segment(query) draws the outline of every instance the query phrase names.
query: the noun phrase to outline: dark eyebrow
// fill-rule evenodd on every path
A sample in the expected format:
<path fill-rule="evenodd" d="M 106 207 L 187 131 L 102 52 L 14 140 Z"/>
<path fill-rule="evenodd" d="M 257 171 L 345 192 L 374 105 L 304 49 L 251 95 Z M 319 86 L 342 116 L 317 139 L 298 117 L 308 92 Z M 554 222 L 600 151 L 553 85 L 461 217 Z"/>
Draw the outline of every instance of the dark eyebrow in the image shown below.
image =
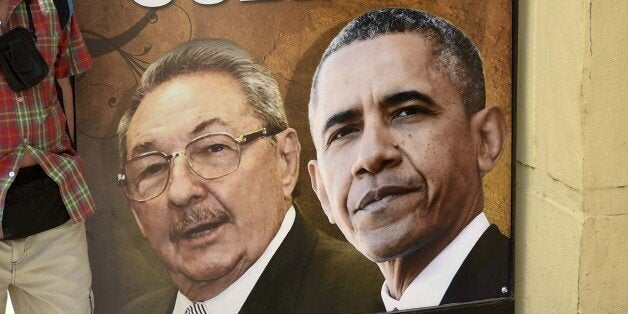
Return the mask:
<path fill-rule="evenodd" d="M 228 124 L 220 118 L 213 118 L 204 121 L 196 125 L 193 130 L 189 133 L 192 138 L 201 135 L 208 128 L 215 125 L 225 126 Z M 156 146 L 152 140 L 149 140 L 136 145 L 132 148 L 130 153 L 130 157 L 136 156 L 144 153 L 156 150 Z"/>
<path fill-rule="evenodd" d="M 419 100 L 424 102 L 431 106 L 435 106 L 435 103 L 432 98 L 425 94 L 415 90 L 408 90 L 388 95 L 384 97 L 381 103 L 384 106 L 396 105 L 411 100 Z M 351 109 L 343 111 L 334 114 L 325 121 L 321 134 L 325 134 L 332 127 L 337 124 L 341 124 L 354 119 L 359 115 L 359 111 L 355 109 Z"/>
<path fill-rule="evenodd" d="M 430 105 L 436 105 L 432 98 L 427 95 L 422 93 L 415 90 L 410 90 L 408 91 L 404 91 L 385 96 L 381 104 L 385 106 L 390 105 L 400 104 L 412 100 L 419 100 L 425 102 Z"/>
<path fill-rule="evenodd" d="M 130 153 L 129 159 L 147 152 L 155 150 L 155 146 L 153 142 L 151 141 L 146 141 L 133 147 Z"/>
<path fill-rule="evenodd" d="M 325 122 L 321 134 L 323 135 L 331 128 L 335 125 L 347 122 L 354 119 L 359 116 L 359 111 L 355 109 L 348 109 L 350 110 L 345 110 L 337 113 L 328 118 Z"/>
<path fill-rule="evenodd" d="M 226 122 L 219 118 L 212 118 L 202 122 L 195 126 L 193 130 L 189 134 L 193 137 L 200 135 L 208 128 L 215 125 L 225 126 L 229 125 Z"/>

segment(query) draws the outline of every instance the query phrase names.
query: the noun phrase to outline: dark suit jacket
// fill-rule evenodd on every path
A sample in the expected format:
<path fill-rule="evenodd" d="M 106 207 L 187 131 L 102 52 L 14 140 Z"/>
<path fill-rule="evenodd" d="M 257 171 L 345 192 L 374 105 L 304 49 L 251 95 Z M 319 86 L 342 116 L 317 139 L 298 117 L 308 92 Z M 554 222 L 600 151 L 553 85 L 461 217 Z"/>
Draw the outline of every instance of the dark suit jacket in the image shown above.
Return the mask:
<path fill-rule="evenodd" d="M 396 313 L 456 313 L 475 314 L 514 313 L 514 303 L 512 298 L 480 303 L 475 302 L 467 304 L 453 304 L 459 303 L 511 296 L 510 263 L 511 254 L 510 249 L 510 239 L 501 234 L 496 225 L 491 225 L 483 234 L 465 259 L 449 286 L 440 304 L 445 306 L 432 307 L 400 311 Z M 507 290 L 504 294 L 502 290 L 505 286 Z"/>
<path fill-rule="evenodd" d="M 295 222 L 288 234 L 267 266 L 242 307 L 240 313 L 360 313 L 385 311 L 379 293 L 384 279 L 374 263 L 370 262 L 347 243 L 333 239 L 314 229 L 297 211 Z M 172 313 L 177 292 L 176 286 L 172 285 L 139 297 L 126 306 L 122 313 Z"/>
<path fill-rule="evenodd" d="M 510 249 L 510 239 L 500 233 L 496 225 L 491 225 L 480 238 L 467 257 L 454 277 L 443 298 L 440 304 L 456 303 L 509 296 L 511 287 L 510 280 L 510 260 L 511 256 Z M 505 292 L 501 289 L 506 288 Z"/>

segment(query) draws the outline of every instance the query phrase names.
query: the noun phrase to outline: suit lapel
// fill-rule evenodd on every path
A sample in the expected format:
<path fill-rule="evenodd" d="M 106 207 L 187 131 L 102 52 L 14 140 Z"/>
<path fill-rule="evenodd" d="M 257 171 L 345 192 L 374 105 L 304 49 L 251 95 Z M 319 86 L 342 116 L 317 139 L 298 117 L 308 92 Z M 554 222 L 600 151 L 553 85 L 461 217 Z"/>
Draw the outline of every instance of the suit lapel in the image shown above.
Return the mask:
<path fill-rule="evenodd" d="M 510 273 L 510 240 L 506 237 L 502 235 L 496 225 L 491 225 L 480 238 L 467 257 L 454 277 L 440 304 L 456 303 L 507 296 L 509 294 L 502 294 L 502 287 L 509 287 Z"/>
<path fill-rule="evenodd" d="M 157 308 L 165 308 L 170 309 L 164 314 L 169 314 L 173 312 L 176 301 L 176 297 L 178 292 L 178 290 L 176 286 L 172 285 L 172 286 L 168 287 L 167 291 L 164 292 L 165 297 L 164 298 L 156 302 L 162 302 L 164 305 Z"/>
<path fill-rule="evenodd" d="M 239 313 L 293 313 L 302 278 L 315 244 L 318 240 L 318 234 L 306 222 L 297 209 L 294 224 L 254 287 Z"/>

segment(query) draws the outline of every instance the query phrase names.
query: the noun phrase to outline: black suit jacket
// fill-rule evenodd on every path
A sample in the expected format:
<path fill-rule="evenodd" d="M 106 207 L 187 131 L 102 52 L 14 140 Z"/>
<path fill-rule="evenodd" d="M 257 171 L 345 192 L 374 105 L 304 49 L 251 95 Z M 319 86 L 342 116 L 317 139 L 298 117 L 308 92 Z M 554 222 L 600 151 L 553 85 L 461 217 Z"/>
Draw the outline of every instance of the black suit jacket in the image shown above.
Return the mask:
<path fill-rule="evenodd" d="M 443 298 L 441 304 L 456 303 L 495 298 L 510 296 L 510 259 L 511 255 L 510 250 L 510 239 L 500 233 L 496 225 L 491 225 L 483 234 L 468 255 L 454 277 Z"/>
<path fill-rule="evenodd" d="M 491 225 L 483 234 L 467 256 L 449 286 L 440 304 L 445 306 L 432 307 L 400 311 L 396 313 L 456 313 L 475 314 L 514 313 L 514 305 L 512 298 L 480 303 L 476 302 L 466 304 L 454 304 L 459 303 L 511 296 L 510 263 L 511 254 L 510 249 L 510 239 L 501 234 L 496 225 Z M 508 291 L 503 292 L 504 286 Z"/>
<path fill-rule="evenodd" d="M 288 234 L 267 266 L 242 307 L 240 313 L 361 313 L 385 311 L 379 293 L 384 279 L 375 264 L 369 261 L 347 243 L 333 239 L 314 229 L 297 211 L 295 222 Z M 177 292 L 176 286 L 172 285 L 139 297 L 126 306 L 122 313 L 172 313 Z"/>

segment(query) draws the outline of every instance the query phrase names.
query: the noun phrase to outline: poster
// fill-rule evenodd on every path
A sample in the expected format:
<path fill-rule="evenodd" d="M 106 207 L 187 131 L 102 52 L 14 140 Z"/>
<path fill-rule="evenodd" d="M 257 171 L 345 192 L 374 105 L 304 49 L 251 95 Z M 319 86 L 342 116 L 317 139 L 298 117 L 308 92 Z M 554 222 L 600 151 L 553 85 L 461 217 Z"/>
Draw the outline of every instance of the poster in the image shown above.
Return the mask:
<path fill-rule="evenodd" d="M 75 12 L 94 61 L 92 69 L 77 79 L 78 150 L 85 162 L 86 174 L 98 211 L 87 223 L 90 256 L 97 313 L 117 313 L 131 300 L 169 284 L 170 277 L 141 234 L 116 179 L 121 167 L 118 159 L 117 128 L 120 119 L 129 106 L 140 77 L 149 65 L 167 51 L 186 41 L 203 38 L 224 38 L 237 43 L 270 71 L 278 83 L 289 122 L 299 135 L 302 149 L 297 189 L 300 193 L 294 200 L 304 217 L 320 230 L 337 239 L 345 238 L 336 226 L 329 223 L 311 186 L 307 163 L 316 156 L 308 122 L 307 108 L 313 74 L 326 47 L 345 24 L 365 12 L 380 7 L 402 7 L 425 11 L 448 20 L 466 34 L 479 50 L 483 63 L 486 85 L 486 105 L 500 107 L 505 115 L 507 126 L 505 149 L 497 165 L 483 177 L 484 212 L 490 222 L 496 224 L 503 235 L 511 236 L 511 212 L 513 68 L 513 5 L 511 1 L 289 1 L 241 1 L 227 0 L 214 4 L 204 4 L 189 0 L 176 0 L 156 8 L 150 8 L 129 0 L 96 1 L 84 0 L 75 2 Z"/>

